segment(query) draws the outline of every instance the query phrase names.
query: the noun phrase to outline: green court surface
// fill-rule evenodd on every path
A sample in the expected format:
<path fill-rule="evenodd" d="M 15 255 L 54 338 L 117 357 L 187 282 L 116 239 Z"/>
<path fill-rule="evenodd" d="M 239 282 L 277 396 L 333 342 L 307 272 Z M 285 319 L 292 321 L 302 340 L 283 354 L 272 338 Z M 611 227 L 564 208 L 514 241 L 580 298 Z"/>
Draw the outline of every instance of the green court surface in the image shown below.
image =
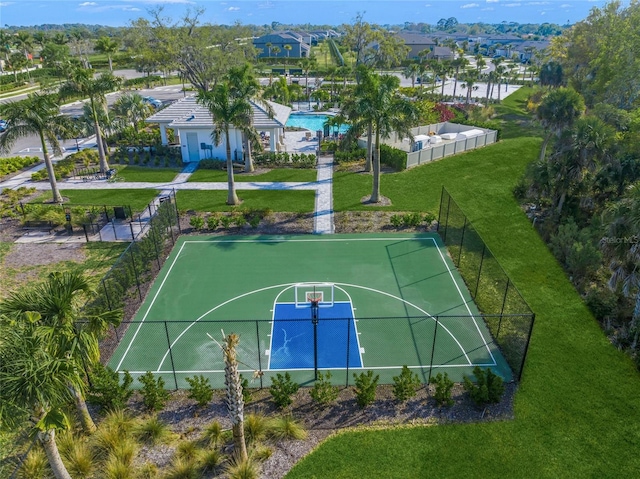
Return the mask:
<path fill-rule="evenodd" d="M 406 364 L 425 382 L 429 376 L 446 371 L 455 382 L 470 374 L 475 366 L 490 367 L 507 381 L 512 379 L 511 371 L 491 336 L 465 285 L 436 234 L 362 234 L 358 235 L 303 236 L 183 237 L 178 241 L 137 314 L 110 360 L 109 366 L 119 371 L 129 370 L 134 377 L 149 371 L 164 377 L 168 387 L 186 387 L 185 377 L 201 374 L 209 378 L 214 387 L 222 387 L 224 382 L 222 353 L 214 340 L 221 341 L 223 332 L 240 334 L 239 358 L 243 375 L 249 379 L 256 371 L 263 371 L 262 378 L 252 381 L 252 387 L 271 384 L 268 377 L 288 370 L 296 382 L 305 385 L 313 383 L 315 370 L 331 370 L 333 384 L 353 384 L 353 374 L 371 369 L 380 375 L 380 383 L 390 383 Z M 315 282 L 324 295 L 315 320 L 306 294 L 315 295 Z"/>

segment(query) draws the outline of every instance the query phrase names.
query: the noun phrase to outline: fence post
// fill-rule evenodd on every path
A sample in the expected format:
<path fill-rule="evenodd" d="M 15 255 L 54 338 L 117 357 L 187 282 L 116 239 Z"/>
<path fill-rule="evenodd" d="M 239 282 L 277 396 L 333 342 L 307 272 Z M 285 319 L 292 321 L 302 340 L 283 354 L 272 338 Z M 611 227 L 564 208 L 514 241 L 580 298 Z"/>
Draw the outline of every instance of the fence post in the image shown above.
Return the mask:
<path fill-rule="evenodd" d="M 182 232 L 180 224 L 179 210 L 178 209 L 176 195 L 175 188 L 172 189 L 173 195 L 173 200 L 175 208 L 177 224 L 180 235 Z"/>
<path fill-rule="evenodd" d="M 149 232 L 154 245 L 154 246 L 158 268 L 160 270 L 161 267 L 159 259 L 158 241 L 157 236 L 157 231 L 156 233 L 150 220 Z"/>
<path fill-rule="evenodd" d="M 443 242 L 446 246 L 446 239 L 448 228 L 448 220 L 450 209 L 451 197 L 452 196 L 448 195 L 448 201 L 446 213 L 446 218 L 445 222 L 446 224 L 443 237 Z"/>
<path fill-rule="evenodd" d="M 445 191 L 444 185 L 441 190 L 441 195 L 439 209 L 438 220 L 438 224 L 436 230 L 439 233 L 442 216 L 442 210 Z"/>
<path fill-rule="evenodd" d="M 346 362 L 346 387 L 350 386 L 349 385 L 349 362 L 350 356 L 349 358 L 350 348 L 350 318 L 347 322 L 347 341 Z"/>
<path fill-rule="evenodd" d="M 524 351 L 523 356 L 518 374 L 518 381 L 520 381 L 524 367 L 524 365 L 528 351 L 529 346 L 533 328 L 535 320 L 535 313 L 533 313 L 532 312 L 530 325 L 527 337 L 527 340 Z"/>
<path fill-rule="evenodd" d="M 104 289 L 108 307 L 110 311 L 112 310 L 108 290 L 107 290 L 104 278 L 101 280 Z"/>
<path fill-rule="evenodd" d="M 486 249 L 486 243 L 485 245 L 483 241 L 483 246 L 479 268 L 478 273 L 476 285 L 474 293 L 474 301 L 477 296 L 477 294 L 479 287 L 479 282 L 481 277 L 481 273 Z"/>
<path fill-rule="evenodd" d="M 435 323 L 433 340 L 431 356 L 430 361 L 430 365 L 428 378 L 427 383 L 427 389 L 429 383 L 432 376 L 433 362 L 436 344 L 436 339 L 439 321 L 438 320 L 438 315 L 433 318 L 435 319 Z"/>
<path fill-rule="evenodd" d="M 466 228 L 467 223 L 467 219 L 465 215 L 461 236 L 460 247 L 460 248 L 457 262 L 456 267 L 460 267 L 461 254 L 463 246 L 463 244 Z"/>
<path fill-rule="evenodd" d="M 106 221 L 109 222 L 110 220 L 108 212 L 106 205 L 103 205 L 104 212 L 106 217 Z"/>
<path fill-rule="evenodd" d="M 133 242 L 135 239 L 135 238 L 132 222 L 130 222 L 129 225 L 130 225 L 131 239 Z"/>
<path fill-rule="evenodd" d="M 139 280 L 138 274 L 136 266 L 135 259 L 133 253 L 133 248 L 129 247 L 129 249 L 132 261 L 134 271 L 134 275 L 136 280 L 137 289 L 139 294 L 140 301 L 142 298 Z"/>
<path fill-rule="evenodd" d="M 83 223 L 83 229 L 87 244 L 89 241 L 89 239 L 87 231 L 86 224 Z"/>
<path fill-rule="evenodd" d="M 263 378 L 261 362 L 261 349 L 260 345 L 259 326 L 259 321 L 257 320 L 255 321 L 256 327 L 257 351 L 258 353 L 258 363 L 259 369 L 258 369 L 261 374 L 259 374 L 260 382 L 260 389 L 264 388 L 263 387 Z"/>
<path fill-rule="evenodd" d="M 175 371 L 175 367 L 172 353 L 172 349 L 168 330 L 167 321 L 164 321 L 164 324 L 167 341 L 169 352 L 171 364 L 174 380 L 175 386 L 175 390 L 177 390 L 178 389 L 176 372 Z"/>
<path fill-rule="evenodd" d="M 502 319 L 503 319 L 504 310 L 508 293 L 510 282 L 510 278 L 507 277 L 507 282 L 503 299 L 502 307 L 501 309 L 499 322 L 496 335 L 496 341 L 497 339 L 498 341 L 500 332 Z"/>

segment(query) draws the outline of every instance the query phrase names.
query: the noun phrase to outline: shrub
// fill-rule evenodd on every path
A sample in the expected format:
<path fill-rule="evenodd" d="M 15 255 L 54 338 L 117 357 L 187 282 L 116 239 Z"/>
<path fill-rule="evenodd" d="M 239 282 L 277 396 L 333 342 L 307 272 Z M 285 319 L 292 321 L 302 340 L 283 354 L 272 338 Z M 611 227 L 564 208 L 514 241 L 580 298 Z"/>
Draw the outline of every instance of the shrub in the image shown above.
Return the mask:
<path fill-rule="evenodd" d="M 387 165 L 397 171 L 402 171 L 406 169 L 407 153 L 404 151 L 391 147 L 387 145 L 381 144 L 380 147 L 380 160 L 381 164 Z"/>
<path fill-rule="evenodd" d="M 193 375 L 193 378 L 186 377 L 185 379 L 190 386 L 188 397 L 197 401 L 199 407 L 205 407 L 211 400 L 213 396 L 213 390 L 210 385 L 209 380 L 202 375 L 198 376 Z"/>
<path fill-rule="evenodd" d="M 439 406 L 451 406 L 454 402 L 451 396 L 451 391 L 453 387 L 454 383 L 448 376 L 448 375 L 445 371 L 444 375 L 441 373 L 439 373 L 435 376 L 430 378 L 429 383 L 431 384 L 435 384 L 435 390 L 434 397 L 436 401 Z"/>
<path fill-rule="evenodd" d="M 400 375 L 392 378 L 394 383 L 393 390 L 395 398 L 399 401 L 403 402 L 416 395 L 417 389 L 422 385 L 417 375 L 410 370 L 407 365 L 403 365 Z"/>
<path fill-rule="evenodd" d="M 420 225 L 422 223 L 423 219 L 421 214 L 417 212 L 412 212 L 414 213 L 407 213 L 403 215 L 402 220 L 404 226 L 409 227 L 416 227 Z"/>
<path fill-rule="evenodd" d="M 266 417 L 261 414 L 248 414 L 244 420 L 244 426 L 245 434 L 248 444 L 256 443 L 262 441 L 266 436 L 268 428 L 268 422 Z"/>
<path fill-rule="evenodd" d="M 38 157 L 29 156 L 23 157 L 19 156 L 15 157 L 1 158 L 0 161 L 0 177 L 4 176 L 41 161 Z"/>
<path fill-rule="evenodd" d="M 207 218 L 207 228 L 210 230 L 214 230 L 219 226 L 220 222 L 220 218 L 217 214 L 213 214 Z"/>
<path fill-rule="evenodd" d="M 274 401 L 278 407 L 283 408 L 289 406 L 292 402 L 291 396 L 299 390 L 299 385 L 292 381 L 290 374 L 287 371 L 284 376 L 280 373 L 277 373 L 276 377 L 271 377 L 272 384 L 269 389 Z"/>
<path fill-rule="evenodd" d="M 231 224 L 232 224 L 233 220 L 232 216 L 228 215 L 222 215 L 220 218 L 220 223 L 223 228 L 226 229 L 230 228 Z"/>
<path fill-rule="evenodd" d="M 223 170 L 226 164 L 225 160 L 212 159 L 203 159 L 198 164 L 198 168 L 200 169 Z"/>
<path fill-rule="evenodd" d="M 87 400 L 102 407 L 107 410 L 121 409 L 126 407 L 127 402 L 133 393 L 133 391 L 130 387 L 133 381 L 132 377 L 128 371 L 124 371 L 121 384 L 119 374 L 111 369 L 98 363 L 92 369 L 91 380 L 92 386 L 87 394 Z"/>
<path fill-rule="evenodd" d="M 202 439 L 211 447 L 216 447 L 219 443 L 221 439 L 223 430 L 221 425 L 218 421 L 214 421 L 206 426 L 204 432 Z"/>
<path fill-rule="evenodd" d="M 137 379 L 143 384 L 141 391 L 143 398 L 143 402 L 146 408 L 152 411 L 157 411 L 163 409 L 169 397 L 169 392 L 164 389 L 165 383 L 162 377 L 158 377 L 156 381 L 152 372 L 148 371 Z"/>
<path fill-rule="evenodd" d="M 391 216 L 390 221 L 391 225 L 396 228 L 400 228 L 402 226 L 403 222 L 401 215 L 395 214 Z"/>
<path fill-rule="evenodd" d="M 485 372 L 477 365 L 473 371 L 476 381 L 475 385 L 467 376 L 463 376 L 464 384 L 464 388 L 469 394 L 472 400 L 479 406 L 485 405 L 491 403 L 498 403 L 501 399 L 504 390 L 504 386 L 502 378 L 496 375 L 488 367 Z"/>
<path fill-rule="evenodd" d="M 153 415 L 152 417 L 139 423 L 135 429 L 136 436 L 142 441 L 151 445 L 154 445 L 163 441 L 171 436 L 171 432 L 168 425 Z"/>
<path fill-rule="evenodd" d="M 318 372 L 318 377 L 312 389 L 309 391 L 310 395 L 315 402 L 325 405 L 333 402 L 337 399 L 339 392 L 339 386 L 333 386 L 330 381 L 331 377 L 330 370 L 325 373 Z"/>
<path fill-rule="evenodd" d="M 289 415 L 275 418 L 270 421 L 268 431 L 269 436 L 279 440 L 285 439 L 294 440 L 301 440 L 307 438 L 307 432 L 293 417 Z"/>
<path fill-rule="evenodd" d="M 240 377 L 242 389 L 243 400 L 245 404 L 249 403 L 252 399 L 252 394 L 250 389 L 249 388 L 249 380 L 240 375 Z"/>
<path fill-rule="evenodd" d="M 204 220 L 201 216 L 197 215 L 196 216 L 192 216 L 189 221 L 190 225 L 194 230 L 199 231 L 204 227 Z"/>
<path fill-rule="evenodd" d="M 373 376 L 373 371 L 369 370 L 365 375 L 364 371 L 357 376 L 354 372 L 356 401 L 360 408 L 364 408 L 375 401 L 376 389 L 379 379 L 379 375 Z"/>

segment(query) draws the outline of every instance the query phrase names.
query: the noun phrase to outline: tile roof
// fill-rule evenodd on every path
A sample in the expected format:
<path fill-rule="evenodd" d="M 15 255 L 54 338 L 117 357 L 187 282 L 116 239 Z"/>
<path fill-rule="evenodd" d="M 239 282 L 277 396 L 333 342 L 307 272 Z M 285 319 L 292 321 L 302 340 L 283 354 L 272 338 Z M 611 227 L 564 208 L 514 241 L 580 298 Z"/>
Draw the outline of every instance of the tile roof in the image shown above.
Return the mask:
<path fill-rule="evenodd" d="M 197 103 L 195 95 L 190 95 L 172 104 L 160 111 L 152 115 L 144 121 L 148 123 L 165 123 L 168 127 L 211 128 L 213 122 L 212 117 L 207 108 Z M 279 127 L 283 127 L 286 123 L 291 112 L 291 108 L 274 102 L 269 101 L 261 102 L 253 99 L 251 102 L 253 110 L 253 124 L 256 129 L 261 129 Z M 273 117 L 269 119 L 265 103 L 271 106 L 273 113 Z"/>

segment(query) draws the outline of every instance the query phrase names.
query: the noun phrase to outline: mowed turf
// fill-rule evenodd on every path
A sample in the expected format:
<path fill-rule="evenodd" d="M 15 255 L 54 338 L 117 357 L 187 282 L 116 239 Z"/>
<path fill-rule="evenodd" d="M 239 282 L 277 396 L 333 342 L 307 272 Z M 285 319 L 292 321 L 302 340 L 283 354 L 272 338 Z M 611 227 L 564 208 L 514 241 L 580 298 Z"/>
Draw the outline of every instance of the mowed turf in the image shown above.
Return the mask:
<path fill-rule="evenodd" d="M 524 375 L 515 399 L 515 420 L 494 423 L 460 424 L 342 433 L 328 440 L 293 468 L 286 479 L 373 477 L 378 478 L 628 478 L 640 476 L 640 375 L 630 360 L 611 345 L 558 264 L 529 222 L 512 194 L 512 189 L 529 163 L 539 155 L 540 139 L 524 137 L 504 140 L 498 144 L 395 175 L 385 175 L 382 180 L 382 194 L 391 198 L 395 209 L 426 209 L 437 212 L 440 187 L 444 185 L 468 215 L 537 315 Z M 358 208 L 359 198 L 370 190 L 370 178 L 344 175 L 335 179 L 342 183 L 335 203 L 339 209 Z M 509 101 L 523 101 L 516 96 Z"/>

